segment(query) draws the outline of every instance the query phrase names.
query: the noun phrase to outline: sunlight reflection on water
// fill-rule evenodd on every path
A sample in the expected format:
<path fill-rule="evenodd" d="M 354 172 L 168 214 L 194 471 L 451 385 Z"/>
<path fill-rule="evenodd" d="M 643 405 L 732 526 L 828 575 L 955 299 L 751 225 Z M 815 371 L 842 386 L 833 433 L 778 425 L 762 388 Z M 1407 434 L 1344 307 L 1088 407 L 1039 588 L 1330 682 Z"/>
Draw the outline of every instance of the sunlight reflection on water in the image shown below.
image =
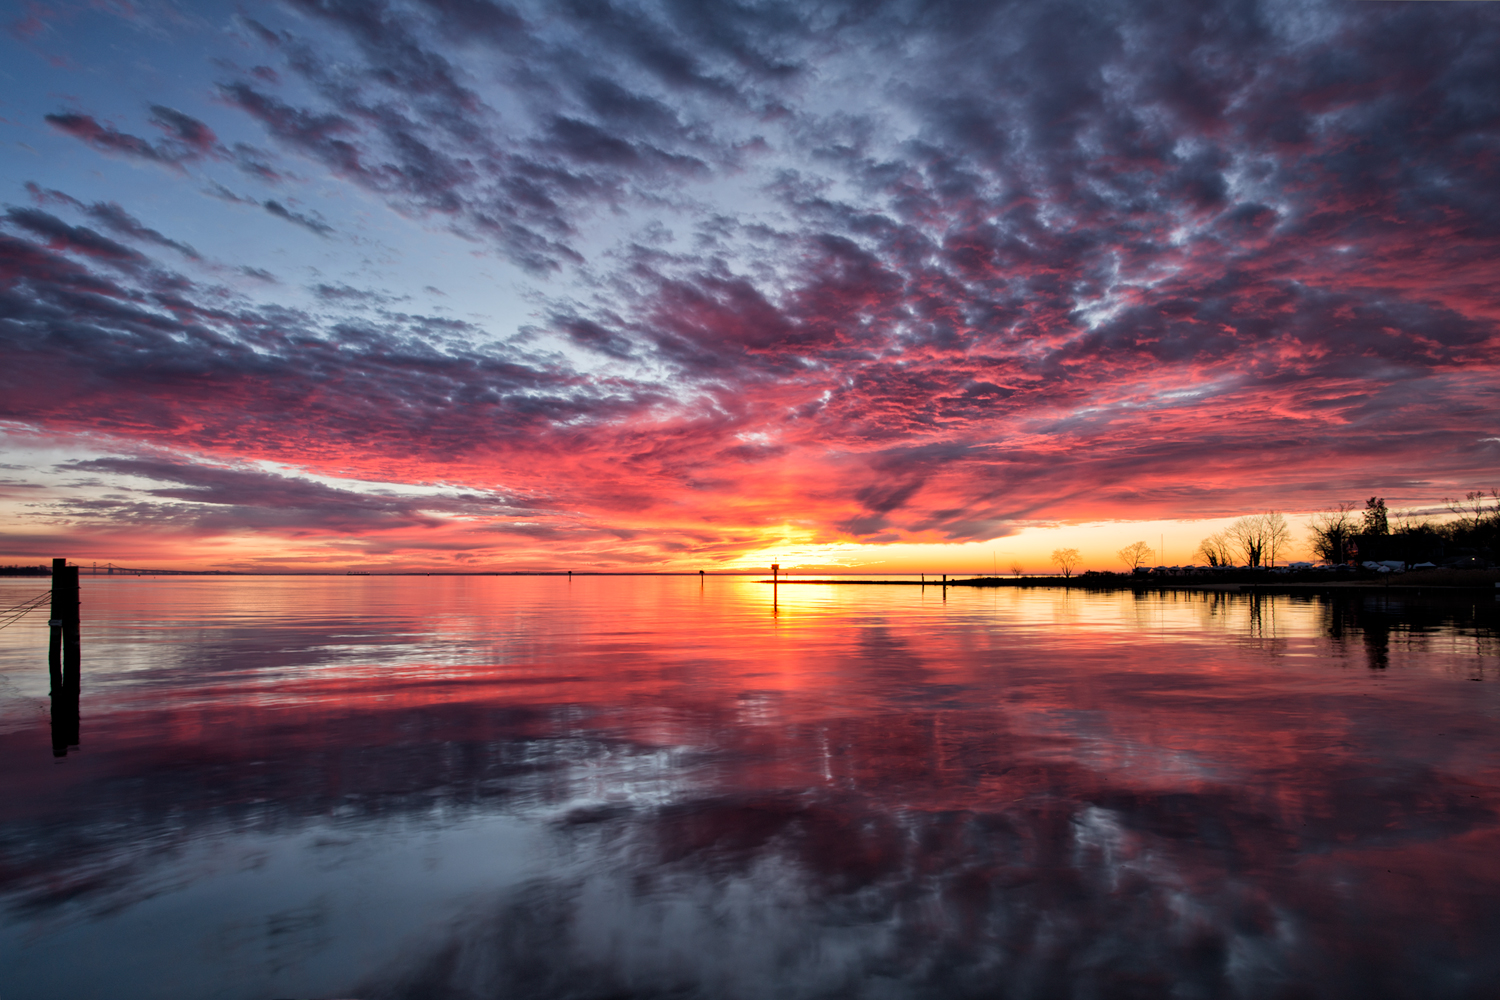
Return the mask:
<path fill-rule="evenodd" d="M 1369 594 L 1347 599 L 969 588 L 766 585 L 751 578 L 248 578 L 84 579 L 82 746 L 57 762 L 50 755 L 44 626 L 31 620 L 0 632 L 0 883 L 2 996 L 227 997 L 935 996 L 1492 996 L 1500 985 L 1500 749 L 1494 604 Z M 0 595 L 30 596 L 36 582 L 4 580 Z"/>

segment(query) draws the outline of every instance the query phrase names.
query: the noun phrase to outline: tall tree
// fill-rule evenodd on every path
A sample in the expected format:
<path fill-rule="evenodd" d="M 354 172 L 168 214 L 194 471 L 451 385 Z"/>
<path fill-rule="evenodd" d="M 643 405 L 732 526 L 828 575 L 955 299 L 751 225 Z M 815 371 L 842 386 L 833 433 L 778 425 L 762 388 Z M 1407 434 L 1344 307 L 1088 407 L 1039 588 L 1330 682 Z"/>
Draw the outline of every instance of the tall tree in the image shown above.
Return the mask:
<path fill-rule="evenodd" d="M 1354 504 L 1339 504 L 1333 511 L 1314 514 L 1308 525 L 1311 531 L 1314 552 L 1321 558 L 1331 563 L 1342 564 L 1350 558 L 1350 544 L 1356 534 L 1356 524 L 1352 516 Z"/>
<path fill-rule="evenodd" d="M 1247 566 L 1254 568 L 1260 567 L 1265 547 L 1264 529 L 1260 515 L 1248 515 L 1238 519 L 1230 525 L 1226 532 L 1234 546 L 1238 548 Z"/>
<path fill-rule="evenodd" d="M 1371 496 L 1366 502 L 1366 506 L 1363 516 L 1363 526 L 1362 534 L 1368 535 L 1383 536 L 1389 535 L 1388 511 L 1383 498 Z"/>
<path fill-rule="evenodd" d="M 1061 548 L 1053 551 L 1051 561 L 1060 568 L 1065 578 L 1070 578 L 1072 572 L 1082 558 L 1078 548 Z"/>
<path fill-rule="evenodd" d="M 1279 553 L 1287 547 L 1291 537 L 1289 528 L 1283 515 L 1278 511 L 1266 511 L 1261 515 L 1266 559 L 1266 565 L 1274 567 Z"/>
<path fill-rule="evenodd" d="M 1500 521 L 1500 490 L 1491 489 L 1488 494 L 1482 490 L 1466 492 L 1464 499 L 1444 498 L 1445 505 L 1458 516 L 1455 522 L 1462 530 L 1476 531 L 1482 528 L 1487 521 Z"/>
<path fill-rule="evenodd" d="M 1220 531 L 1202 540 L 1195 554 L 1201 554 L 1207 561 L 1211 567 L 1227 567 L 1233 564 L 1233 545 L 1226 531 Z"/>
<path fill-rule="evenodd" d="M 1146 563 L 1151 558 L 1153 551 L 1146 541 L 1137 541 L 1119 550 L 1118 556 L 1126 565 L 1129 571 L 1133 571 Z"/>

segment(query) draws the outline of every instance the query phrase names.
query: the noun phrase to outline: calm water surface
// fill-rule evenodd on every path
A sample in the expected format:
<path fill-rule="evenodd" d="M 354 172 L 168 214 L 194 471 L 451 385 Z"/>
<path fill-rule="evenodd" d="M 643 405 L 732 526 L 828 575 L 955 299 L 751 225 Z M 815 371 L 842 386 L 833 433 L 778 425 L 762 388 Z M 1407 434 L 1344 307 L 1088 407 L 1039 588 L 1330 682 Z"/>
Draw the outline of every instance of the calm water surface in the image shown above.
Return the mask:
<path fill-rule="evenodd" d="M 85 578 L 80 746 L 54 758 L 41 615 L 0 632 L 0 998 L 145 998 L 1064 997 L 1494 997 L 1500 994 L 1500 652 L 1490 596 L 1441 604 L 1373 595 L 1348 601 L 1034 590 L 781 586 L 734 578 Z M 46 581 L 1 580 L 0 607 L 40 592 Z"/>

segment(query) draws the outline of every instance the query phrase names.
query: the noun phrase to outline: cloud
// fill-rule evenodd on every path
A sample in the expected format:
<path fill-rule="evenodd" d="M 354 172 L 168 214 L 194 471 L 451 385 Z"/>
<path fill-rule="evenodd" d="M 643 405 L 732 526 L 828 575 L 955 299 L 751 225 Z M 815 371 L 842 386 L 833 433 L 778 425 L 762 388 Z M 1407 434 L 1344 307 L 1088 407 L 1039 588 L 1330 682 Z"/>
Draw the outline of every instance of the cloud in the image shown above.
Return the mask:
<path fill-rule="evenodd" d="M 0 261 L 5 311 L 0 327 L 9 356 L 0 408 L 10 418 L 81 427 L 100 421 L 162 440 L 185 434 L 200 446 L 239 448 L 258 440 L 268 453 L 300 450 L 294 438 L 327 433 L 330 421 L 343 422 L 356 437 L 393 435 L 386 443 L 413 457 L 510 446 L 528 448 L 537 431 L 551 425 L 573 425 L 618 418 L 655 400 L 651 389 L 622 382 L 596 387 L 543 357 L 529 358 L 503 346 L 469 347 L 474 331 L 458 320 L 387 313 L 374 322 L 335 317 L 327 323 L 291 309 L 225 303 L 214 295 L 204 302 L 191 284 L 169 294 L 97 275 L 45 245 L 0 236 Z M 72 250 L 82 238 L 70 227 L 13 210 L 47 235 L 62 234 Z M 487 433 L 475 438 L 468 421 L 489 412 Z M 120 255 L 124 248 L 88 243 L 90 250 Z M 450 445 L 431 446 L 451 434 Z"/>
<path fill-rule="evenodd" d="M 282 476 L 250 469 L 215 467 L 180 462 L 135 458 L 102 458 L 66 463 L 59 470 L 102 473 L 172 483 L 178 485 L 145 489 L 145 495 L 163 500 L 180 501 L 192 506 L 143 504 L 131 501 L 117 501 L 132 506 L 133 516 L 149 524 L 143 516 L 149 511 L 153 516 L 148 520 L 189 521 L 197 530 L 298 529 L 351 533 L 437 525 L 433 516 L 420 512 L 423 506 L 441 505 L 441 501 L 377 495 L 333 488 L 304 478 Z"/>
<path fill-rule="evenodd" d="M 394 300 L 392 296 L 369 289 L 360 289 L 344 284 L 336 284 L 321 283 L 310 288 L 314 294 L 324 302 L 346 304 L 352 306 L 365 306 L 386 304 Z"/>
<path fill-rule="evenodd" d="M 217 136 L 206 124 L 172 108 L 161 105 L 152 105 L 150 122 L 166 132 L 172 144 L 190 151 L 198 156 L 206 155 L 214 151 L 218 144 Z"/>
<path fill-rule="evenodd" d="M 232 157 L 236 167 L 246 174 L 269 184 L 278 184 L 286 179 L 284 173 L 273 166 L 269 155 L 263 150 L 245 143 L 236 143 L 232 149 Z"/>
<path fill-rule="evenodd" d="M 216 199 L 231 203 L 258 207 L 276 217 L 292 223 L 323 237 L 328 237 L 335 232 L 334 228 L 318 217 L 294 211 L 275 199 L 258 200 L 252 197 L 239 194 L 216 182 L 211 182 L 205 192 Z"/>
<path fill-rule="evenodd" d="M 133 270 L 147 263 L 147 259 L 138 252 L 85 227 L 74 227 L 49 213 L 34 209 L 10 207 L 4 217 L 13 224 L 45 238 L 53 249 L 63 250 L 101 260 L 115 266 Z"/>
<path fill-rule="evenodd" d="M 663 31 L 660 21 L 643 30 L 637 18 L 603 8 L 539 20 L 491 3 L 425 3 L 426 18 L 415 18 L 404 7 L 303 3 L 297 9 L 346 36 L 364 63 L 356 72 L 316 57 L 314 36 L 257 35 L 286 55 L 286 67 L 322 98 L 321 102 L 297 101 L 269 93 L 249 76 L 221 84 L 221 97 L 260 121 L 274 141 L 323 165 L 336 175 L 388 198 L 404 211 L 448 215 L 459 230 L 497 246 L 518 265 L 542 275 L 583 261 L 575 239 L 581 223 L 603 205 L 675 198 L 670 177 L 711 179 L 720 165 L 740 158 L 737 146 L 721 141 L 706 123 L 688 123 L 659 96 L 643 93 L 640 80 L 615 78 L 602 68 L 600 44 L 618 51 L 617 33 L 631 36 L 630 57 L 679 82 L 729 96 L 733 88 L 686 53 L 692 46 L 709 41 L 719 59 L 733 57 L 767 80 L 786 75 L 748 44 L 754 31 L 700 28 L 680 46 L 649 42 L 644 31 Z M 536 105 L 536 127 L 517 130 L 465 82 L 465 73 L 441 47 L 460 34 L 469 42 L 498 47 L 519 59 L 517 78 L 536 80 L 549 73 L 562 94 L 527 93 L 528 84 L 517 84 L 521 102 Z M 569 39 L 544 37 L 558 26 Z"/>
<path fill-rule="evenodd" d="M 77 209 L 118 235 L 172 249 L 191 259 L 199 259 L 200 255 L 191 246 L 169 238 L 156 230 L 146 226 L 115 203 L 96 202 L 88 206 L 62 192 L 52 189 L 43 189 L 33 182 L 27 182 L 26 188 L 36 202 L 43 205 L 50 204 L 64 205 Z"/>
<path fill-rule="evenodd" d="M 262 207 L 271 214 L 303 227 L 320 236 L 326 237 L 334 232 L 333 228 L 320 220 L 301 213 L 294 212 L 275 200 L 268 200 L 262 203 Z"/>
<path fill-rule="evenodd" d="M 166 133 L 166 138 L 154 143 L 144 138 L 120 131 L 88 114 L 63 112 L 45 115 L 44 120 L 57 129 L 75 137 L 99 151 L 157 163 L 180 171 L 185 163 L 223 155 L 215 134 L 206 124 L 183 113 L 162 105 L 152 105 L 150 121 Z"/>

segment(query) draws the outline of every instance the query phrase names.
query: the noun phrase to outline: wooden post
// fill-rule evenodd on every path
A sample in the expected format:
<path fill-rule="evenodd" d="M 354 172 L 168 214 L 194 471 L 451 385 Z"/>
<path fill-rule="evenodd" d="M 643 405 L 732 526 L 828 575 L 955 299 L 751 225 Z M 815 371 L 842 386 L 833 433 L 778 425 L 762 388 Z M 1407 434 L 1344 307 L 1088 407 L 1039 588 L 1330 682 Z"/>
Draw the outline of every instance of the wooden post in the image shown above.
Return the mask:
<path fill-rule="evenodd" d="M 53 559 L 52 611 L 49 642 L 49 672 L 51 683 L 52 744 L 55 758 L 65 756 L 69 747 L 79 745 L 79 701 L 81 682 L 79 567 L 66 565 L 65 559 Z"/>
<path fill-rule="evenodd" d="M 49 651 L 48 658 L 51 689 L 50 693 L 55 696 L 61 692 L 63 683 L 62 666 L 63 634 L 66 613 L 65 608 L 67 594 L 65 585 L 66 565 L 65 559 L 55 558 L 52 564 L 52 579 L 51 612 L 49 622 Z"/>
<path fill-rule="evenodd" d="M 76 692 L 79 687 L 81 663 L 80 635 L 81 629 L 79 566 L 65 566 L 64 578 L 68 597 L 65 607 L 63 634 L 64 685 Z"/>
<path fill-rule="evenodd" d="M 771 568 L 773 573 L 773 585 L 777 584 L 778 582 L 777 578 L 779 570 L 779 564 L 771 564 Z"/>

